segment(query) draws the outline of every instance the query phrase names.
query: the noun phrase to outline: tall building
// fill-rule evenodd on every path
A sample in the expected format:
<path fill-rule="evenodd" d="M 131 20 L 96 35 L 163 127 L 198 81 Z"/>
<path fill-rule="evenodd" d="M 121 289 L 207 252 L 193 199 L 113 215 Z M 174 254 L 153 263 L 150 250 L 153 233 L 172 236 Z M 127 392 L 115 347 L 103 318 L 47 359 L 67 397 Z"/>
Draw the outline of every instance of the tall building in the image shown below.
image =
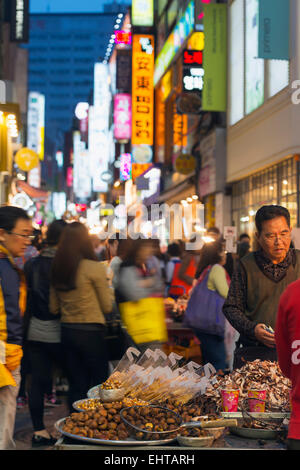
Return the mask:
<path fill-rule="evenodd" d="M 95 62 L 103 59 L 111 35 L 114 31 L 115 20 L 120 11 L 105 13 L 62 13 L 32 14 L 30 18 L 30 42 L 27 46 L 29 50 L 29 72 L 28 91 L 37 91 L 45 95 L 45 157 L 53 157 L 56 151 L 63 148 L 64 133 L 71 128 L 76 104 L 83 101 L 88 101 L 93 89 L 93 68 Z"/>

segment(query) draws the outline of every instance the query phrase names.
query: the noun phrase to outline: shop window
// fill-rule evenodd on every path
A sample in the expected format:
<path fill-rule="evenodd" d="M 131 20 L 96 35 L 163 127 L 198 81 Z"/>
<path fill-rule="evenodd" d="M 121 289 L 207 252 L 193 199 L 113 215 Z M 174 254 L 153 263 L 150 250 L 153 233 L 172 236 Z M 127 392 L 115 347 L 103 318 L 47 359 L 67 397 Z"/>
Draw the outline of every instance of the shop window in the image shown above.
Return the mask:
<path fill-rule="evenodd" d="M 255 229 L 255 215 L 258 209 L 263 205 L 277 204 L 285 207 L 290 211 L 291 219 L 291 226 L 297 227 L 297 165 L 295 160 L 291 158 L 279 164 L 251 176 L 233 184 L 232 193 L 232 221 L 238 228 L 238 233 L 246 232 L 253 236 Z"/>
<path fill-rule="evenodd" d="M 289 61 L 281 60 L 265 60 L 257 58 L 258 44 L 258 22 L 259 0 L 232 0 L 229 13 L 230 25 L 229 32 L 229 73 L 230 77 L 229 86 L 229 124 L 233 125 L 265 103 L 265 101 L 278 93 L 289 85 Z"/>

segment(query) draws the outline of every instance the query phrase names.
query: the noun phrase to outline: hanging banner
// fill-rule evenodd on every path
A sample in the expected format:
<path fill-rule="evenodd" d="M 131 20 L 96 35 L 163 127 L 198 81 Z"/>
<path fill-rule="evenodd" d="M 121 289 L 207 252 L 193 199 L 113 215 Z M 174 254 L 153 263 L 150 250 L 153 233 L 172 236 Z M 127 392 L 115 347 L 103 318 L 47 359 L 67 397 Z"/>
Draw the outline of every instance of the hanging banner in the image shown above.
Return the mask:
<path fill-rule="evenodd" d="M 45 121 L 45 96 L 37 92 L 29 92 L 28 99 L 27 126 L 27 147 L 33 150 L 38 153 L 40 160 L 44 160 L 44 143 Z"/>
<path fill-rule="evenodd" d="M 204 16 L 205 48 L 205 53 L 203 57 L 204 73 L 205 78 L 203 86 L 203 98 L 202 109 L 206 111 L 214 111 L 225 112 L 227 103 L 227 4 L 208 4 L 204 6 Z"/>
<path fill-rule="evenodd" d="M 117 140 L 129 140 L 131 137 L 131 95 L 127 94 L 117 94 L 114 98 L 114 138 Z"/>
<path fill-rule="evenodd" d="M 134 161 L 138 163 L 148 163 L 152 157 L 151 147 L 153 146 L 154 114 L 154 86 L 153 82 L 154 64 L 154 35 L 133 35 L 132 65 L 132 139 L 133 153 Z M 142 146 L 142 152 L 137 148 Z"/>
<path fill-rule="evenodd" d="M 259 0 L 259 22 L 258 45 L 258 58 L 266 59 L 285 60 L 290 60 L 289 46 L 290 14 L 290 2 L 288 1 L 282 2 L 282 0 Z"/>

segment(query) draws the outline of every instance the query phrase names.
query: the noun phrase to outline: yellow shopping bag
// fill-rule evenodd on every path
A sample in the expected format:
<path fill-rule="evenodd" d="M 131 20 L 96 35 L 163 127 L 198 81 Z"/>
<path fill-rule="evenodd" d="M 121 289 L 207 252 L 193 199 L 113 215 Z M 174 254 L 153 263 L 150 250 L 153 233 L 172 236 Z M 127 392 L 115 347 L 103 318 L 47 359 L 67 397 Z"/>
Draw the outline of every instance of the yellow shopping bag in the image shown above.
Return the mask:
<path fill-rule="evenodd" d="M 162 298 L 144 298 L 137 301 L 130 301 L 119 304 L 120 313 L 121 313 L 122 320 L 129 334 L 136 344 L 156 341 L 163 342 L 167 341 L 167 331 L 166 324 L 164 303 Z"/>

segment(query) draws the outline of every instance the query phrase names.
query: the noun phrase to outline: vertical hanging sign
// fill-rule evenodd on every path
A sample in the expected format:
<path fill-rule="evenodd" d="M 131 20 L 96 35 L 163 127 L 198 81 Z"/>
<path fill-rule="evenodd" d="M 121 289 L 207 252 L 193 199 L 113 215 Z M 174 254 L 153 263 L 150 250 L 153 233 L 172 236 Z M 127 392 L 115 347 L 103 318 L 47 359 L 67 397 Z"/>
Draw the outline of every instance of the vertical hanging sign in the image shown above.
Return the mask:
<path fill-rule="evenodd" d="M 214 111 L 225 112 L 227 103 L 227 4 L 208 4 L 204 6 L 204 16 L 203 20 L 204 24 L 205 42 L 205 53 L 203 59 L 203 63 L 205 79 L 203 86 L 203 102 L 202 109 L 206 111 Z"/>
<path fill-rule="evenodd" d="M 133 158 L 136 163 L 149 163 L 152 159 L 152 155 L 154 119 L 154 85 L 153 81 L 154 67 L 154 35 L 133 35 L 132 65 L 132 139 Z"/>
<path fill-rule="evenodd" d="M 290 56 L 289 49 L 289 45 L 290 13 L 290 4 L 289 0 L 282 2 L 282 0 L 259 0 L 259 22 L 258 45 L 258 58 L 266 59 L 285 60 L 289 60 Z"/>

